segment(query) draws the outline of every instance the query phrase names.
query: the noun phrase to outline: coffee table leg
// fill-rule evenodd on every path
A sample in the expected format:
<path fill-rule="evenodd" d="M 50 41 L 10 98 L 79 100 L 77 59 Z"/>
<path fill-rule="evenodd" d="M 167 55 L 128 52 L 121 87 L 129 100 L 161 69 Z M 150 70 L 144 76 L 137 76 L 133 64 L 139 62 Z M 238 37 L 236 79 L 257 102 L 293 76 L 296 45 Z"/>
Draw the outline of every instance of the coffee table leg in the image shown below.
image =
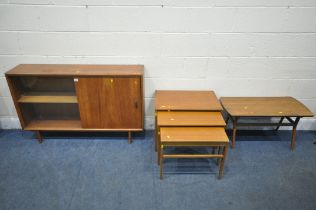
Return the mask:
<path fill-rule="evenodd" d="M 279 123 L 280 124 L 283 122 L 284 118 L 285 117 L 281 117 Z M 279 129 L 280 125 L 278 125 L 275 130 L 277 131 Z"/>
<path fill-rule="evenodd" d="M 238 118 L 236 117 L 232 117 L 233 125 L 233 135 L 232 144 L 232 148 L 235 148 L 236 144 L 236 138 L 237 126 L 237 122 Z"/>
<path fill-rule="evenodd" d="M 300 119 L 300 117 L 297 117 L 294 122 L 292 133 L 291 148 L 291 150 L 294 150 L 296 145 L 296 131 L 297 125 Z"/>

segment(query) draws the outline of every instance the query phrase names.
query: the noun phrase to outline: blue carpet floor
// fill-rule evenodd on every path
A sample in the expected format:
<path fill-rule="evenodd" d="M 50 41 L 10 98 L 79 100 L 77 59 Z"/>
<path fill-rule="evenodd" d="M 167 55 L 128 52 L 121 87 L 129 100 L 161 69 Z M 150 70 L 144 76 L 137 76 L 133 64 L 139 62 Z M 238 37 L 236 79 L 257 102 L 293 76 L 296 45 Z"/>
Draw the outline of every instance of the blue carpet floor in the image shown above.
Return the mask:
<path fill-rule="evenodd" d="M 44 143 L 38 145 L 34 133 L 16 130 L 0 130 L 0 210 L 22 209 L 27 210 L 90 210 L 106 209 L 117 210 L 187 210 L 195 210 L 212 209 L 216 210 L 243 209 L 278 209 L 287 210 L 316 209 L 316 143 L 316 131 L 299 131 L 297 137 L 297 148 L 292 152 L 290 148 L 291 131 L 239 131 L 237 138 L 237 148 L 229 150 L 226 162 L 223 179 L 217 180 L 218 169 L 213 160 L 197 159 L 170 159 L 165 161 L 165 176 L 163 182 L 159 178 L 159 168 L 156 163 L 152 131 L 133 135 L 134 141 L 130 146 L 127 142 L 126 134 L 121 134 L 47 133 Z"/>

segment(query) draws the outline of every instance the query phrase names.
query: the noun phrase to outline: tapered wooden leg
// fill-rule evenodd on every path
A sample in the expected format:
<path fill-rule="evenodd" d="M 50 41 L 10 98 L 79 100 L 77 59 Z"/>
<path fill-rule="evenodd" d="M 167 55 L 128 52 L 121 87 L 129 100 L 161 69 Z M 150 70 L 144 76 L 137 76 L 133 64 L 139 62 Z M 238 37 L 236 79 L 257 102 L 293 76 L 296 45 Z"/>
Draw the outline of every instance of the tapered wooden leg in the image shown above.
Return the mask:
<path fill-rule="evenodd" d="M 297 125 L 300 119 L 300 117 L 297 117 L 294 122 L 292 133 L 291 148 L 291 150 L 294 150 L 296 145 L 296 131 Z"/>
<path fill-rule="evenodd" d="M 157 153 L 157 149 L 158 143 L 157 144 L 158 139 L 158 135 L 157 122 L 157 112 L 155 112 L 155 132 L 154 130 L 155 134 L 155 137 L 154 142 L 155 140 L 154 144 L 155 142 L 155 150 Z"/>
<path fill-rule="evenodd" d="M 233 133 L 232 144 L 232 148 L 235 148 L 236 144 L 236 138 L 237 126 L 237 122 L 238 118 L 237 117 L 233 117 L 235 118 L 232 118 L 233 124 Z"/>
<path fill-rule="evenodd" d="M 220 180 L 223 176 L 224 165 L 227 152 L 228 148 L 228 145 L 226 145 L 225 147 L 224 145 L 223 157 L 220 164 L 219 174 L 219 178 Z"/>
<path fill-rule="evenodd" d="M 291 150 L 294 150 L 296 145 L 296 127 L 293 127 L 292 134 L 291 146 Z"/>
<path fill-rule="evenodd" d="M 163 177 L 163 145 L 161 145 L 160 148 L 160 155 L 159 159 L 160 165 L 160 178 L 162 181 Z"/>
<path fill-rule="evenodd" d="M 160 165 L 160 155 L 161 151 L 162 150 L 158 149 L 157 154 L 157 164 Z M 158 142 L 158 147 L 160 147 L 159 143 Z"/>
<path fill-rule="evenodd" d="M 279 123 L 280 124 L 283 122 L 284 118 L 285 117 L 281 117 Z M 275 130 L 277 131 L 279 129 L 280 125 L 278 125 Z"/>
<path fill-rule="evenodd" d="M 131 144 L 132 143 L 131 132 L 132 131 L 128 131 L 128 144 Z"/>
<path fill-rule="evenodd" d="M 160 149 L 161 145 L 160 132 L 160 127 L 157 127 L 158 131 L 157 129 L 157 143 L 156 141 L 157 145 L 158 150 L 157 148 L 158 151 L 157 152 L 157 164 L 160 165 L 160 156 L 161 150 Z"/>
<path fill-rule="evenodd" d="M 38 131 L 36 132 L 38 141 L 40 143 L 44 142 L 43 141 L 43 136 L 41 131 Z"/>

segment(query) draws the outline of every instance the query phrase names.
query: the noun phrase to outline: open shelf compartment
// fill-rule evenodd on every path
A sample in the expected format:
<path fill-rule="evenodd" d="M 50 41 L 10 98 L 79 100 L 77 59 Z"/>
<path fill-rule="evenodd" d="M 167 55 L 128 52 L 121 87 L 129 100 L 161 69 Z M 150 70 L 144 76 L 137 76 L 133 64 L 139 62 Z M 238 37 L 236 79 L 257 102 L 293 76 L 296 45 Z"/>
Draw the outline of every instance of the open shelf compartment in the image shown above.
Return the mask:
<path fill-rule="evenodd" d="M 74 77 L 56 77 L 34 76 L 30 76 L 22 77 L 16 76 L 11 78 L 15 87 L 18 100 L 16 100 L 20 103 L 77 103 L 77 100 L 73 78 Z"/>

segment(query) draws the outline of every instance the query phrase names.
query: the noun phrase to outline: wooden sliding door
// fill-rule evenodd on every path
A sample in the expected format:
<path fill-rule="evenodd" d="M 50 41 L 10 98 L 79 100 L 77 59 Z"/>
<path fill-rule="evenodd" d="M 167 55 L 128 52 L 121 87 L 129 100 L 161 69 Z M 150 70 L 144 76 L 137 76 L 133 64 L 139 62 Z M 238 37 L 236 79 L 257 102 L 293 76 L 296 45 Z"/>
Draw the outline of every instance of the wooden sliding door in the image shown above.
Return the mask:
<path fill-rule="evenodd" d="M 81 122 L 83 128 L 128 129 L 137 129 L 142 128 L 142 111 L 143 107 L 142 100 L 142 94 L 141 77 L 81 77 L 76 80 L 76 91 L 78 99 Z"/>

